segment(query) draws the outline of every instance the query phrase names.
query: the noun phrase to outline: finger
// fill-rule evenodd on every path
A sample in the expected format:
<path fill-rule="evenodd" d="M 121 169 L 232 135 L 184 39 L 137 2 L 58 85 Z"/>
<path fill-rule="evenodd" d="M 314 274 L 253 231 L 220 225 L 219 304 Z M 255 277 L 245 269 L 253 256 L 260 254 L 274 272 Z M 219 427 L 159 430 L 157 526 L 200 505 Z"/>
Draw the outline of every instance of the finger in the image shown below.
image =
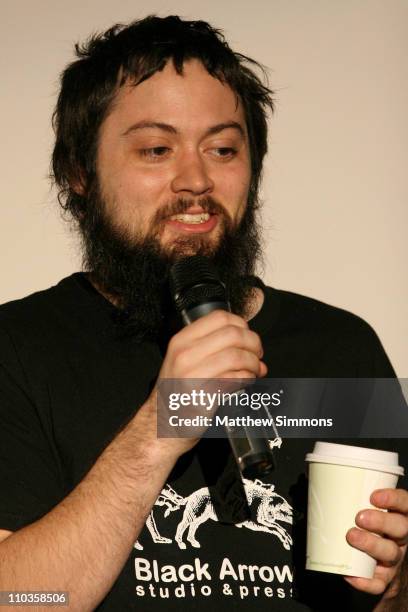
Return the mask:
<path fill-rule="evenodd" d="M 262 358 L 263 354 L 263 350 L 260 338 L 255 332 L 235 325 L 229 325 L 214 331 L 197 341 L 192 342 L 190 346 L 185 349 L 188 354 L 188 360 L 192 363 L 202 363 L 204 356 L 209 356 L 222 350 L 231 347 L 239 348 L 245 350 L 252 351 L 258 358 Z"/>
<path fill-rule="evenodd" d="M 245 379 L 249 378 L 255 382 L 255 378 L 253 372 L 246 370 L 242 370 L 238 371 L 232 371 L 224 373 L 221 378 L 226 383 L 227 380 L 231 378 L 235 380 L 239 380 L 240 378 Z M 260 361 L 260 372 L 257 377 L 262 377 L 266 375 L 268 370 L 267 366 L 264 362 Z"/>
<path fill-rule="evenodd" d="M 266 364 L 262 361 L 260 361 L 260 372 L 258 376 L 260 377 L 264 377 L 266 376 L 268 372 L 268 368 Z"/>
<path fill-rule="evenodd" d="M 408 514 L 408 491 L 404 489 L 379 489 L 374 491 L 371 495 L 370 502 L 377 507 L 398 512 L 402 514 Z"/>
<path fill-rule="evenodd" d="M 367 579 L 369 578 L 356 577 L 344 576 L 344 579 L 354 588 L 361 591 L 374 595 L 379 595 L 383 593 L 387 587 L 389 583 L 381 578 L 377 578 Z"/>
<path fill-rule="evenodd" d="M 256 355 L 252 352 L 234 347 L 223 350 L 211 355 L 206 359 L 205 363 L 201 362 L 197 365 L 197 369 L 191 368 L 186 375 L 190 378 L 228 378 L 227 374 L 242 371 L 246 371 L 250 373 L 251 377 L 259 377 L 261 370 L 260 361 Z"/>
<path fill-rule="evenodd" d="M 408 517 L 396 512 L 386 512 L 378 510 L 367 509 L 358 513 L 356 517 L 356 522 L 357 526 L 377 534 L 386 536 L 395 541 L 398 546 L 402 546 L 408 543 Z"/>
<path fill-rule="evenodd" d="M 387 567 L 395 566 L 402 560 L 402 552 L 399 546 L 393 541 L 379 536 L 362 529 L 352 528 L 347 532 L 346 537 L 348 543 L 355 548 L 366 553 L 376 560 L 379 563 Z"/>
<path fill-rule="evenodd" d="M 248 384 L 250 381 L 255 382 L 255 377 L 253 373 L 248 370 L 241 370 L 237 371 L 230 371 L 223 374 L 221 378 L 224 384 L 227 385 L 227 381 L 236 381 L 233 386 L 235 391 L 237 391 L 242 387 L 242 383 L 240 384 L 241 379 L 245 380 L 245 384 Z M 248 383 L 246 381 L 248 378 Z"/>
<path fill-rule="evenodd" d="M 237 315 L 223 310 L 216 310 L 198 319 L 189 325 L 180 330 L 171 340 L 169 344 L 175 344 L 183 346 L 186 342 L 188 343 L 202 338 L 218 329 L 231 325 L 246 329 L 248 329 L 248 325 L 246 321 Z"/>
<path fill-rule="evenodd" d="M 398 566 L 387 567 L 377 564 L 373 578 L 366 578 L 346 576 L 344 578 L 350 585 L 359 590 L 373 594 L 380 594 L 387 590 L 387 597 L 392 597 L 396 595 L 399 589 Z"/>

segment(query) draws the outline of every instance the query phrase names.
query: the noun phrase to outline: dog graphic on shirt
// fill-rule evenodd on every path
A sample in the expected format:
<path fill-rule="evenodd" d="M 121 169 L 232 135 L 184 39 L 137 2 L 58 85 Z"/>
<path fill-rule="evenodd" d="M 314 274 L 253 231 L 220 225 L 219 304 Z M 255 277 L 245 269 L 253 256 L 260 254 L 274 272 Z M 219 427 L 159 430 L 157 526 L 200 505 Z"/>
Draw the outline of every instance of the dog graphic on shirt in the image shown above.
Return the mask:
<path fill-rule="evenodd" d="M 286 500 L 274 490 L 274 485 L 264 483 L 258 479 L 254 481 L 243 479 L 243 483 L 249 507 L 255 515 L 255 520 L 246 520 L 234 525 L 239 528 L 245 528 L 274 535 L 280 540 L 284 548 L 288 550 L 292 547 L 292 537 L 280 523 L 292 524 L 292 508 Z M 164 516 L 166 517 L 172 512 L 180 509 L 184 506 L 183 516 L 177 527 L 175 540 L 181 549 L 185 549 L 187 546 L 183 539 L 186 531 L 188 533 L 186 539 L 192 547 L 201 548 L 200 544 L 196 537 L 196 532 L 199 526 L 209 520 L 218 521 L 208 487 L 203 487 L 183 499 L 168 483 L 164 488 L 156 501 L 155 506 L 167 506 Z M 161 536 L 157 528 L 152 509 L 146 522 L 146 526 L 151 535 L 154 542 L 170 544 L 173 540 Z M 270 442 L 270 446 L 281 446 L 282 440 L 278 438 Z M 134 546 L 139 550 L 144 549 L 138 540 Z"/>

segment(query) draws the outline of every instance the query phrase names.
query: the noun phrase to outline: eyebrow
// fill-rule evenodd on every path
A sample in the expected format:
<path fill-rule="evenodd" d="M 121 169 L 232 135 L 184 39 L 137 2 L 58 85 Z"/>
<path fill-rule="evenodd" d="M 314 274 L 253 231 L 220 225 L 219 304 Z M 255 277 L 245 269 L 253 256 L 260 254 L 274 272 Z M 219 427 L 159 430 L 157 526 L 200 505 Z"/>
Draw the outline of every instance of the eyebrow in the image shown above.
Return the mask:
<path fill-rule="evenodd" d="M 179 132 L 175 127 L 167 123 L 146 121 L 140 121 L 130 126 L 121 136 L 126 136 L 139 130 L 153 128 L 160 129 L 168 133 L 177 135 Z M 231 121 L 218 124 L 212 126 L 206 131 L 205 136 L 208 136 L 216 134 L 226 129 L 236 129 L 242 137 L 246 136 L 244 130 L 241 124 L 235 121 Z"/>

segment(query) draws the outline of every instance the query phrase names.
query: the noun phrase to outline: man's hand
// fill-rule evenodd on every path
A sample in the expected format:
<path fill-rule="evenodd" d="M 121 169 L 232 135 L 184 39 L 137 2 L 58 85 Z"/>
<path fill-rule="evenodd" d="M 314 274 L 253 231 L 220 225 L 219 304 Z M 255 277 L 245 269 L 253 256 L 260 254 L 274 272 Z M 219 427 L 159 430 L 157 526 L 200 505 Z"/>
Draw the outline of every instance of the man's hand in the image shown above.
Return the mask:
<path fill-rule="evenodd" d="M 217 310 L 195 321 L 175 334 L 170 341 L 159 375 L 159 380 L 177 379 L 181 385 L 181 380 L 186 379 L 186 390 L 190 388 L 189 381 L 195 379 L 214 380 L 223 379 L 253 379 L 265 376 L 268 368 L 262 360 L 263 350 L 259 335 L 250 330 L 246 321 L 242 318 L 227 311 Z M 161 438 L 155 442 L 157 433 L 156 416 L 156 402 L 157 387 L 151 395 L 151 403 L 147 402 L 145 408 L 151 411 L 146 420 L 146 427 L 153 444 L 160 447 L 160 451 L 176 458 L 189 450 L 198 442 L 199 438 Z M 143 407 L 140 412 L 142 417 Z"/>
<path fill-rule="evenodd" d="M 188 378 L 192 379 L 229 378 L 252 378 L 265 376 L 267 369 L 266 365 L 262 362 L 263 350 L 258 334 L 250 330 L 246 321 L 237 315 L 221 310 L 217 310 L 195 321 L 181 330 L 170 340 L 167 352 L 158 378 Z"/>
<path fill-rule="evenodd" d="M 357 589 L 372 594 L 384 594 L 382 602 L 395 596 L 398 592 L 399 572 L 408 544 L 408 491 L 401 489 L 381 489 L 373 492 L 369 501 L 375 506 L 389 512 L 372 509 L 367 509 L 358 513 L 356 517 L 356 524 L 360 529 L 354 527 L 348 531 L 346 537 L 349 544 L 358 549 L 365 552 L 378 561 L 373 579 L 357 577 L 345 577 L 346 581 Z"/>

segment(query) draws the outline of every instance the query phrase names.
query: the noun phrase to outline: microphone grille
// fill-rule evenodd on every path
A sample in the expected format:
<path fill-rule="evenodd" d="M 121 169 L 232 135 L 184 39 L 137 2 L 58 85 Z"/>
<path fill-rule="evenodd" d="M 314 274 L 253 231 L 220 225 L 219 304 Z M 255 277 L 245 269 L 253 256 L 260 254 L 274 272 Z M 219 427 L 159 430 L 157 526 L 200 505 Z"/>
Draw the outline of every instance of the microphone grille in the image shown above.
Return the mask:
<path fill-rule="evenodd" d="M 181 259 L 172 266 L 170 273 L 170 285 L 177 307 L 180 312 L 196 305 L 210 301 L 226 301 L 226 294 L 225 287 L 220 278 L 217 270 L 205 256 L 198 255 Z"/>

